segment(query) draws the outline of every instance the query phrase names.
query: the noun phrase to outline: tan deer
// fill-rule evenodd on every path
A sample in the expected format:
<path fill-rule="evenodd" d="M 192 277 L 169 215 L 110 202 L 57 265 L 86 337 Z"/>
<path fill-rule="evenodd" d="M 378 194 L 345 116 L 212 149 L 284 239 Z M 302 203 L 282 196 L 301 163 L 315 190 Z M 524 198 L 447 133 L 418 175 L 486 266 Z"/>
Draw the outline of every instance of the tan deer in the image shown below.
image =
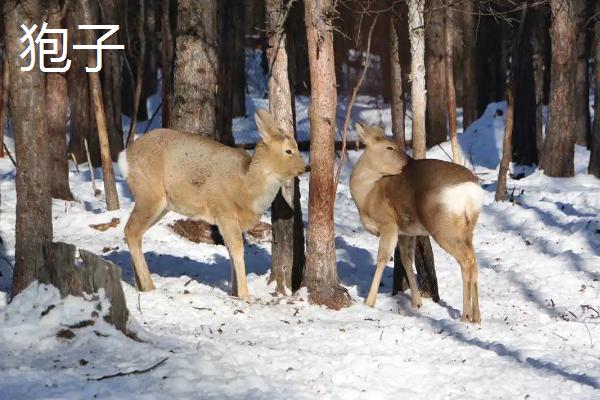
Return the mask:
<path fill-rule="evenodd" d="M 454 163 L 431 159 L 415 160 L 405 154 L 398 144 L 386 138 L 383 131 L 377 127 L 371 127 L 356 123 L 356 129 L 366 148 L 352 172 L 350 183 L 351 194 L 359 211 L 361 222 L 370 233 L 380 236 L 375 275 L 366 301 L 367 305 L 374 306 L 383 271 L 398 243 L 402 260 L 409 282 L 412 306 L 417 308 L 422 305 L 413 270 L 416 236 L 429 235 L 460 263 L 463 285 L 463 321 L 477 322 L 481 320 L 478 299 L 478 270 L 472 241 L 483 198 L 483 192 L 476 177 L 467 169 Z"/>
<path fill-rule="evenodd" d="M 143 234 L 169 211 L 173 211 L 195 220 L 200 220 L 217 225 L 228 249 L 232 266 L 232 293 L 245 300 L 249 299 L 244 260 L 244 246 L 242 232 L 249 230 L 258 223 L 261 216 L 271 204 L 280 188 L 285 181 L 311 170 L 302 158 L 292 133 L 283 131 L 268 111 L 258 110 L 254 116 L 261 138 L 252 157 L 242 149 L 231 148 L 209 138 L 168 129 L 157 129 L 146 134 L 119 155 L 119 166 L 128 183 L 135 200 L 135 205 L 125 228 L 125 236 L 130 250 L 138 288 L 144 292 L 155 288 L 143 254 L 141 243 Z"/>

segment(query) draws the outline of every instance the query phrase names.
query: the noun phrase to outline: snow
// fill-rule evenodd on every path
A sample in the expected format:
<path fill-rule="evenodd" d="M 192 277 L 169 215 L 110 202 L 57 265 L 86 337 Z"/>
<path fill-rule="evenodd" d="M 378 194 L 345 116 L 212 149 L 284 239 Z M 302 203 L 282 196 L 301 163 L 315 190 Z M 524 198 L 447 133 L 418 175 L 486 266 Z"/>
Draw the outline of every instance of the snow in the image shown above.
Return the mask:
<path fill-rule="evenodd" d="M 1 220 L 0 277 L 0 399 L 118 399 L 122 398 L 233 399 L 391 399 L 515 398 L 592 399 L 600 395 L 600 300 L 600 181 L 584 172 L 590 154 L 582 147 L 576 149 L 576 178 L 550 178 L 531 168 L 513 169 L 524 174 L 523 179 L 508 179 L 507 185 L 515 201 L 500 203 L 493 202 L 504 122 L 504 103 L 495 103 L 459 139 L 466 165 L 476 171 L 485 189 L 482 210 L 474 240 L 479 267 L 479 289 L 482 325 L 460 323 L 462 288 L 459 265 L 434 243 L 441 303 L 425 299 L 421 310 L 411 309 L 409 292 L 391 297 L 392 268 L 386 268 L 375 308 L 363 305 L 371 282 L 377 250 L 377 238 L 364 231 L 348 189 L 350 169 L 361 153 L 351 151 L 336 196 L 336 244 L 339 276 L 353 299 L 352 306 L 337 312 L 307 304 L 305 290 L 289 296 L 274 295 L 274 284 L 267 285 L 271 260 L 269 244 L 247 245 L 245 251 L 251 300 L 248 304 L 230 296 L 229 260 L 225 247 L 191 243 L 171 232 L 167 225 L 179 217 L 171 213 L 145 234 L 143 246 L 157 290 L 139 294 L 134 287 L 129 255 L 122 230 L 134 204 L 123 178 L 117 174 L 121 210 L 107 212 L 103 196 L 94 197 L 87 168 L 81 165 L 79 175 L 71 165 L 71 186 L 77 202 L 53 201 L 54 238 L 103 255 L 123 268 L 123 285 L 130 314 L 129 328 L 140 340 L 127 337 L 102 320 L 108 307 L 102 293 L 87 300 L 71 297 L 61 299 L 56 289 L 35 283 L 7 305 L 11 274 L 7 261 L 14 263 L 15 207 L 15 170 L 8 159 L 0 159 Z M 374 110 L 368 98 L 359 99 L 355 117 L 374 124 L 382 122 L 390 133 L 389 110 Z M 297 98 L 300 137 L 308 138 L 307 99 Z M 235 133 L 239 142 L 256 140 L 256 130 L 238 118 Z M 101 233 L 88 226 L 115 218 L 121 218 L 119 226 Z M 449 159 L 449 142 L 428 151 L 429 158 Z M 145 373 L 95 380 L 104 376 L 150 368 L 166 358 L 163 364 Z M 304 219 L 307 212 L 308 177 L 300 178 Z M 266 99 L 247 96 L 253 107 L 265 106 Z M 76 335 L 70 339 L 57 337 L 57 333 L 68 328 Z M 77 329 L 68 327 L 90 319 L 94 324 Z"/>

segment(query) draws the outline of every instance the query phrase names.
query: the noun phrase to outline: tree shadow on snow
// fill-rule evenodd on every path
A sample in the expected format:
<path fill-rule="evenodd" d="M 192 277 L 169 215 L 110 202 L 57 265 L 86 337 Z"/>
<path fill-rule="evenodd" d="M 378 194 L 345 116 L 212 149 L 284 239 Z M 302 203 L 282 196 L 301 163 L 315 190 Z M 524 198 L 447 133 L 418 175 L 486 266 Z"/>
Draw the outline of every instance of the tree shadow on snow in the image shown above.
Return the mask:
<path fill-rule="evenodd" d="M 475 337 L 469 337 L 463 331 L 462 326 L 450 320 L 437 320 L 433 318 L 422 315 L 422 319 L 428 323 L 434 331 L 438 332 L 442 330 L 448 334 L 450 338 L 468 345 L 479 347 L 481 350 L 491 351 L 500 356 L 511 360 L 519 365 L 537 370 L 543 372 L 561 376 L 565 379 L 585 385 L 590 386 L 595 389 L 600 389 L 600 381 L 598 377 L 591 376 L 585 373 L 570 372 L 565 368 L 556 363 L 535 358 L 525 356 L 520 349 L 516 349 L 497 341 L 491 342 Z"/>
<path fill-rule="evenodd" d="M 229 258 L 215 253 L 211 262 L 201 262 L 186 256 L 178 256 L 157 253 L 152 251 L 144 254 L 151 273 L 164 277 L 170 277 L 177 278 L 186 276 L 202 284 L 212 287 L 216 287 L 226 291 L 231 291 L 231 271 Z M 271 264 L 271 256 L 262 246 L 246 245 L 245 250 L 246 272 L 262 275 L 269 271 Z M 114 251 L 103 257 L 120 266 L 123 273 L 122 279 L 130 284 L 135 286 L 130 254 L 128 251 Z"/>
<path fill-rule="evenodd" d="M 336 249 L 344 252 L 346 260 L 337 260 L 338 273 L 342 284 L 346 286 L 356 286 L 359 295 L 363 297 L 367 296 L 375 270 L 375 261 L 371 253 L 367 250 L 350 244 L 342 237 L 337 236 L 335 240 Z M 391 293 L 393 269 L 385 267 L 379 293 Z"/>

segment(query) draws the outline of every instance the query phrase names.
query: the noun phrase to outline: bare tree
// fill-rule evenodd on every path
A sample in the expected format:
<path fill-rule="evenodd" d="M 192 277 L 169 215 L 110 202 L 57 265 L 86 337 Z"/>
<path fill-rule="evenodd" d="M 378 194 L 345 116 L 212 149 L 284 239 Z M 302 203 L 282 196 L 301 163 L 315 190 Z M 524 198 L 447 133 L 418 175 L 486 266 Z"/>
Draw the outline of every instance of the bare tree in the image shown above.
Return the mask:
<path fill-rule="evenodd" d="M 304 263 L 304 231 L 300 206 L 300 195 L 298 177 L 284 184 L 273 203 L 271 212 L 272 226 L 272 264 L 270 281 L 276 281 L 276 290 L 281 293 L 285 293 L 287 289 L 293 290 L 297 289 L 301 280 Z M 284 25 L 290 9 L 290 3 L 283 0 L 266 0 L 265 5 L 268 46 L 267 56 L 270 67 L 269 88 L 269 110 L 279 125 L 288 132 L 295 132 L 295 122 L 293 110 L 294 100 L 291 90 L 288 74 L 289 60 L 287 50 L 287 35 Z"/>
<path fill-rule="evenodd" d="M 217 106 L 217 86 L 219 69 L 218 50 L 218 0 L 180 0 L 178 3 L 177 26 L 175 38 L 176 47 L 175 54 L 173 99 L 171 119 L 171 128 L 214 137 L 220 139 L 216 114 Z"/>
<path fill-rule="evenodd" d="M 309 205 L 309 218 L 307 230 L 307 257 L 303 281 L 309 291 L 309 298 L 312 303 L 325 305 L 336 310 L 349 304 L 349 297 L 343 287 L 339 284 L 336 263 L 334 232 L 334 201 L 335 197 L 333 177 L 334 157 L 334 138 L 336 126 L 336 112 L 337 100 L 332 28 L 332 19 L 334 12 L 332 0 L 305 0 L 305 16 L 311 83 L 311 103 L 310 108 L 311 132 L 311 149 L 310 158 L 313 168 L 310 178 Z"/>
<path fill-rule="evenodd" d="M 425 78 L 426 82 L 426 94 L 427 98 L 426 119 L 426 146 L 430 147 L 443 142 L 447 140 L 447 114 L 446 75 L 445 56 L 446 50 L 444 32 L 444 20 L 445 8 L 442 0 L 425 0 L 426 7 L 425 24 L 425 62 L 427 73 Z"/>
<path fill-rule="evenodd" d="M 418 159 L 426 157 L 426 135 L 425 131 L 426 109 L 427 100 L 426 99 L 425 80 L 426 76 L 425 65 L 425 43 L 424 20 L 423 14 L 424 10 L 424 0 L 409 0 L 408 4 L 409 8 L 409 14 L 408 18 L 409 28 L 409 35 L 411 51 L 411 87 L 412 109 L 412 141 L 413 157 Z"/>
<path fill-rule="evenodd" d="M 594 78 L 595 90 L 594 113 L 595 117 L 593 127 L 593 134 L 591 142 L 591 154 L 588 168 L 588 172 L 599 178 L 600 178 L 600 19 L 597 18 L 594 27 L 594 45 L 593 49 L 594 57 Z M 597 3 L 594 12 L 598 15 L 600 15 L 600 3 Z"/>
<path fill-rule="evenodd" d="M 457 136 L 456 93 L 455 88 L 453 68 L 453 24 L 450 6 L 446 7 L 446 10 L 444 24 L 444 39 L 446 48 L 445 55 L 445 67 L 446 77 L 445 77 L 447 100 L 448 122 L 449 134 L 451 142 L 452 154 L 452 161 L 461 164 L 460 153 Z"/>
<path fill-rule="evenodd" d="M 587 24 L 589 23 L 590 11 L 589 0 L 577 0 L 573 3 L 580 1 L 580 5 L 574 4 L 576 11 L 575 19 L 576 27 L 575 57 L 576 69 L 576 79 L 574 96 L 572 98 L 575 104 L 575 125 L 573 129 L 575 134 L 577 144 L 584 146 L 589 146 L 591 135 L 591 120 L 589 108 L 589 88 L 590 84 L 589 69 L 589 53 L 590 43 Z"/>
<path fill-rule="evenodd" d="M 462 0 L 463 13 L 462 14 L 462 36 L 464 47 L 464 55 L 463 86 L 463 128 L 466 130 L 469 125 L 477 119 L 477 84 L 476 69 L 477 71 L 476 60 L 477 56 L 475 38 L 475 21 L 476 17 L 474 4 L 475 0 Z"/>
<path fill-rule="evenodd" d="M 575 103 L 572 99 L 575 89 L 576 74 L 575 51 L 576 29 L 575 20 L 578 8 L 582 6 L 583 0 L 550 0 L 552 16 L 551 28 L 552 48 L 552 62 L 551 87 L 548 122 L 541 165 L 546 175 L 567 177 L 574 175 L 574 155 L 575 133 L 573 129 L 575 125 Z"/>
<path fill-rule="evenodd" d="M 161 56 L 162 88 L 163 101 L 162 116 L 162 127 L 170 127 L 172 103 L 173 73 L 172 75 L 174 44 L 173 46 L 172 33 L 170 19 L 170 12 L 171 0 L 161 0 L 161 29 L 162 37 Z"/>
<path fill-rule="evenodd" d="M 512 141 L 511 137 L 513 133 L 513 108 L 514 110 L 512 88 L 509 84 L 507 91 L 507 95 L 508 99 L 507 104 L 507 114 L 503 142 L 503 150 L 502 157 L 499 169 L 498 181 L 495 196 L 495 201 L 499 202 L 504 200 L 506 192 L 506 184 L 507 174 L 512 156 L 512 147 L 511 145 Z"/>
<path fill-rule="evenodd" d="M 397 18 L 392 14 L 390 14 L 388 26 L 390 62 L 390 70 L 391 102 L 392 130 L 394 139 L 400 143 L 404 150 L 406 145 L 405 138 L 405 131 L 404 127 L 405 121 L 404 109 L 403 80 L 402 69 L 400 59 L 399 38 L 396 28 Z"/>
<path fill-rule="evenodd" d="M 66 73 L 51 72 L 46 75 L 46 94 L 49 156 L 50 161 L 48 174 L 52 197 L 65 200 L 75 200 L 69 186 L 69 176 L 67 152 L 67 142 L 68 98 Z M 48 9 L 48 29 L 54 29 L 61 28 L 61 21 L 64 17 L 62 8 L 58 0 L 51 0 Z M 50 38 L 57 39 L 57 54 L 62 54 L 62 45 L 58 34 L 49 34 Z"/>
<path fill-rule="evenodd" d="M 22 71 L 21 67 L 27 66 L 29 62 L 28 57 L 23 58 L 19 56 L 27 46 L 27 41 L 23 43 L 19 40 L 22 35 L 21 24 L 29 26 L 47 19 L 47 10 L 40 0 L 19 1 L 9 0 L 4 2 L 4 11 L 6 35 L 5 39 L 7 54 L 9 60 L 11 81 L 10 90 L 12 127 L 14 132 L 17 162 L 16 177 L 17 202 L 16 209 L 15 267 L 13 277 L 12 294 L 13 298 L 39 277 L 38 273 L 43 266 L 43 244 L 52 238 L 51 198 L 48 176 L 48 142 L 45 103 L 46 88 L 43 74 L 37 66 L 30 71 Z"/>

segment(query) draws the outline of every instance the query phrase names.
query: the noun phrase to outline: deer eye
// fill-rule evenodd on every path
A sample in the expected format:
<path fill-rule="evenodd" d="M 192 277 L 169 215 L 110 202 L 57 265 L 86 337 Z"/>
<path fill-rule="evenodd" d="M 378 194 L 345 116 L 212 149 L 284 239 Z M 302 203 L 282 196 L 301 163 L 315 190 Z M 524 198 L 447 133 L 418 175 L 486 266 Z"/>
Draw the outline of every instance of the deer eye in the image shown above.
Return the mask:
<path fill-rule="evenodd" d="M 388 146 L 387 149 L 389 150 L 393 150 L 395 149 L 391 146 Z"/>
<path fill-rule="evenodd" d="M 292 154 L 292 150 L 291 149 L 287 149 L 286 152 L 287 154 L 291 155 Z"/>

